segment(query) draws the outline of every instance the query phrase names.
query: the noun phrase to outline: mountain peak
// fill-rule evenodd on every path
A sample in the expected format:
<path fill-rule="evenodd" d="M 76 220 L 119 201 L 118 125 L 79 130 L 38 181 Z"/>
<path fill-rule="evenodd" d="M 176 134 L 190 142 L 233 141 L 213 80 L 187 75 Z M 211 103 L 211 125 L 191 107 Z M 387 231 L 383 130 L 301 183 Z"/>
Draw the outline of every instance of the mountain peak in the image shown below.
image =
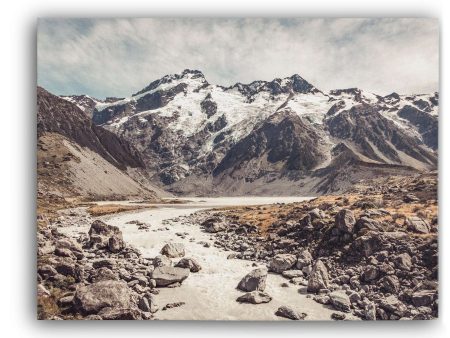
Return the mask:
<path fill-rule="evenodd" d="M 192 79 L 190 80 L 198 79 L 202 82 L 207 83 L 203 73 L 199 70 L 185 69 L 181 73 L 171 74 L 166 75 L 159 79 L 152 82 L 147 86 L 141 90 L 131 96 L 136 96 L 155 89 L 159 87 L 159 86 L 163 84 L 167 84 L 184 79 Z"/>

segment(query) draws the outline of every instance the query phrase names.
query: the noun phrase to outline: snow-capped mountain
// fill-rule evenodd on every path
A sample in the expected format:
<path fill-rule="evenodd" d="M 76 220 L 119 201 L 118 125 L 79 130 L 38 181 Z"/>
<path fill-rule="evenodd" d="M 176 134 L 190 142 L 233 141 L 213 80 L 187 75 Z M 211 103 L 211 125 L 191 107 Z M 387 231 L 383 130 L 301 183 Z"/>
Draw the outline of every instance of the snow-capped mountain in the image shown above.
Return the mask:
<path fill-rule="evenodd" d="M 249 84 L 238 83 L 229 87 L 210 84 L 199 70 L 186 70 L 179 74 L 168 75 L 151 83 L 145 88 L 129 97 L 100 100 L 84 96 L 63 97 L 77 104 L 95 123 L 127 139 L 140 151 L 146 165 L 149 178 L 173 192 L 204 194 L 246 194 L 250 193 L 285 194 L 339 190 L 360 179 L 388 172 L 398 173 L 434 169 L 437 161 L 438 94 L 404 95 L 393 93 L 384 97 L 355 88 L 335 90 L 324 93 L 298 75 L 271 81 L 255 81 Z"/>

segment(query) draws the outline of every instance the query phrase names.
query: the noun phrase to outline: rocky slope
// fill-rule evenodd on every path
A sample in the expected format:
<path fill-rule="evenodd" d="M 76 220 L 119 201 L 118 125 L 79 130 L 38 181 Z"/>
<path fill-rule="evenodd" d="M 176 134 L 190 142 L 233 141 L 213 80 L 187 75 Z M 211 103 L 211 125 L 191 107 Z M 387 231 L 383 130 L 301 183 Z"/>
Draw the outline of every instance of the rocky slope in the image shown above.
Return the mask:
<path fill-rule="evenodd" d="M 249 84 L 238 83 L 227 88 L 209 83 L 201 72 L 196 70 L 185 70 L 181 74 L 167 75 L 127 98 L 110 98 L 103 101 L 84 96 L 64 97 L 69 101 L 77 103 L 94 122 L 128 140 L 142 155 L 150 179 L 171 191 L 184 194 L 219 194 L 223 195 L 254 194 L 292 194 L 319 193 L 344 190 L 362 178 L 393 173 L 405 173 L 417 170 L 435 169 L 437 160 L 438 94 L 400 95 L 393 93 L 384 97 L 355 88 L 323 92 L 298 75 L 271 81 L 255 81 Z"/>
<path fill-rule="evenodd" d="M 43 319 L 242 319 L 250 320 L 284 318 L 293 320 L 334 319 L 392 320 L 405 319 L 421 320 L 438 318 L 437 176 L 432 173 L 403 177 L 389 177 L 358 185 L 343 196 L 325 195 L 308 201 L 199 211 L 193 214 L 181 212 L 175 219 L 175 209 L 160 223 L 145 223 L 149 213 L 129 214 L 108 218 L 110 225 L 87 215 L 85 206 L 60 211 L 58 220 L 49 226 L 38 230 L 38 318 Z M 209 259 L 219 253 L 223 260 Z M 130 241 L 139 246 L 142 252 L 131 245 Z"/>
<path fill-rule="evenodd" d="M 63 202 L 66 197 L 80 197 L 92 199 L 122 199 L 137 196 L 141 198 L 157 198 L 160 189 L 139 183 L 128 175 L 132 172 L 135 177 L 139 171 L 144 171 L 145 165 L 139 153 L 130 143 L 104 128 L 94 125 L 88 117 L 75 105 L 38 87 L 37 92 L 37 103 L 38 107 L 37 118 L 38 154 L 37 158 L 38 192 L 39 203 L 38 208 L 52 200 Z"/>
<path fill-rule="evenodd" d="M 347 312 L 366 320 L 407 319 L 432 319 L 438 317 L 438 268 L 437 181 L 436 173 L 415 175 L 410 177 L 395 177 L 385 178 L 359 185 L 342 196 L 325 195 L 308 202 L 202 212 L 190 217 L 190 222 L 200 222 L 206 231 L 216 236 L 215 246 L 234 251 L 229 258 L 248 259 L 266 263 L 270 271 L 281 274 L 292 284 L 300 287 L 299 292 L 311 293 L 315 301 L 328 305 L 341 312 L 338 319 L 344 319 Z"/>

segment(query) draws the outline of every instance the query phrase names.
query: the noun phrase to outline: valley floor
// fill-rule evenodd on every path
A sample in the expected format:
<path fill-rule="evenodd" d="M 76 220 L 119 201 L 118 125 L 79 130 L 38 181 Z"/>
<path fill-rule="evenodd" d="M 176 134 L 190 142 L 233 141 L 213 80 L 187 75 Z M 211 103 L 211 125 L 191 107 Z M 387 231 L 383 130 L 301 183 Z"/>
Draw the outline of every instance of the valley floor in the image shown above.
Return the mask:
<path fill-rule="evenodd" d="M 431 174 L 405 178 L 386 178 L 370 185 L 355 186 L 353 190 L 343 196 L 300 197 L 186 198 L 167 204 L 150 205 L 130 202 L 98 202 L 99 206 L 117 205 L 151 207 L 131 211 L 93 217 L 87 213 L 88 206 L 66 209 L 59 212 L 60 218 L 48 228 L 40 229 L 38 233 L 38 289 L 39 319 L 138 319 L 209 320 L 278 320 L 286 318 L 275 315 L 277 310 L 285 306 L 296 315 L 311 320 L 350 319 L 431 319 L 437 317 L 437 175 Z M 270 302 L 259 304 L 240 303 L 235 300 L 245 293 L 237 289 L 239 282 L 254 269 L 269 267 L 264 292 L 271 298 Z M 162 267 L 175 265 L 183 257 L 192 259 L 201 267 L 200 271 L 191 270 L 186 277 L 178 277 L 187 269 L 170 270 L 162 279 L 173 279 L 168 287 L 160 287 L 154 272 Z M 162 247 L 180 242 L 183 254 L 160 256 Z"/>
<path fill-rule="evenodd" d="M 266 291 L 274 298 L 270 303 L 255 305 L 236 302 L 236 298 L 245 293 L 236 289 L 239 282 L 247 273 L 256 268 L 254 261 L 226 258 L 232 251 L 225 251 L 214 246 L 214 237 L 201 229 L 199 225 L 179 217 L 188 216 L 195 212 L 213 207 L 237 207 L 266 204 L 299 202 L 308 198 L 296 197 L 245 197 L 241 198 L 185 198 L 188 202 L 182 205 L 162 206 L 155 209 L 104 217 L 100 218 L 108 224 L 117 226 L 121 229 L 125 242 L 138 248 L 145 257 L 151 258 L 157 256 L 164 244 L 172 242 L 183 243 L 186 251 L 186 257 L 194 258 L 203 268 L 197 273 L 192 273 L 179 288 L 161 288 L 155 300 L 160 306 L 183 301 L 185 305 L 155 313 L 155 319 L 190 320 L 277 320 L 282 319 L 274 314 L 281 305 L 288 305 L 296 310 L 307 314 L 307 320 L 328 320 L 334 311 L 314 301 L 305 294 L 299 293 L 299 289 L 293 285 L 289 287 L 280 287 L 288 280 L 280 275 L 269 273 L 266 284 Z M 62 228 L 60 231 L 75 239 L 80 233 L 87 233 L 89 229 L 88 224 L 81 226 L 76 225 Z M 134 224 L 126 224 L 134 220 L 151 225 L 147 232 L 143 232 Z M 205 247 L 203 243 L 210 243 L 211 247 Z M 261 262 L 257 267 L 264 267 Z"/>

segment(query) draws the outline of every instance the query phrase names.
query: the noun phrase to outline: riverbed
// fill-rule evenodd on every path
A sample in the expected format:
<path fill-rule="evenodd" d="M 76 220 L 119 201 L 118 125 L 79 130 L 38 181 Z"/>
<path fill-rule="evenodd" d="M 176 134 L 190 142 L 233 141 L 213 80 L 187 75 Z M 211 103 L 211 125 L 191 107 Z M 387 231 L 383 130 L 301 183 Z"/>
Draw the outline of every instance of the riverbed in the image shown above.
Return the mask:
<path fill-rule="evenodd" d="M 306 320 L 330 320 L 330 315 L 335 311 L 312 300 L 311 296 L 303 293 L 303 287 L 291 284 L 287 287 L 282 287 L 288 280 L 280 275 L 269 273 L 265 291 L 273 298 L 271 302 L 264 304 L 239 304 L 235 299 L 244 293 L 236 289 L 237 284 L 247 273 L 256 268 L 253 261 L 226 258 L 231 252 L 214 247 L 214 235 L 203 232 L 198 224 L 190 224 L 177 218 L 202 210 L 221 207 L 300 202 L 311 198 L 308 197 L 226 197 L 222 198 L 182 198 L 182 204 L 167 204 L 153 205 L 154 208 L 105 216 L 98 218 L 109 224 L 117 226 L 121 229 L 125 241 L 139 249 L 145 257 L 151 258 L 156 256 L 164 245 L 169 242 L 184 243 L 186 256 L 196 259 L 203 268 L 200 272 L 190 274 L 180 287 L 172 288 L 161 288 L 155 300 L 160 308 L 169 303 L 184 302 L 182 306 L 155 313 L 155 319 L 190 320 L 282 320 L 274 314 L 280 305 L 291 306 L 295 311 L 307 313 Z M 89 231 L 86 226 L 73 226 L 63 230 L 67 233 L 77 234 L 81 231 Z M 150 224 L 149 231 L 138 230 L 136 225 L 126 223 L 135 220 Z M 204 247 L 203 242 L 211 243 L 210 247 Z M 264 264 L 256 264 L 261 268 Z M 184 239 L 178 235 L 184 234 Z"/>

